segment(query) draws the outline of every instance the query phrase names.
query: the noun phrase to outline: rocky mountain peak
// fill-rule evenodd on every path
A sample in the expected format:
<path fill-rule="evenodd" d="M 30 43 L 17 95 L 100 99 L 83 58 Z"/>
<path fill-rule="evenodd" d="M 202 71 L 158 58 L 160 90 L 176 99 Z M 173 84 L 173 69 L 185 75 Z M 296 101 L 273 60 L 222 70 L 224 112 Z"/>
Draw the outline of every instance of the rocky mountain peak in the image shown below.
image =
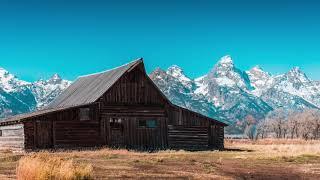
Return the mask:
<path fill-rule="evenodd" d="M 258 78 L 268 78 L 272 75 L 271 74 L 263 70 L 263 68 L 261 68 L 261 67 L 257 65 L 258 66 L 255 66 L 251 69 L 248 71 L 247 72 L 248 75 L 254 76 Z"/>
<path fill-rule="evenodd" d="M 232 59 L 231 56 L 227 55 L 227 56 L 222 57 L 214 67 L 209 73 L 206 79 L 208 85 L 209 84 L 213 84 L 210 86 L 224 86 L 233 87 L 237 89 L 239 87 L 245 89 L 251 89 L 250 82 L 249 78 L 246 72 L 240 70 L 240 69 L 236 68 Z"/>
<path fill-rule="evenodd" d="M 9 92 L 16 91 L 20 86 L 24 86 L 28 84 L 27 82 L 20 80 L 14 75 L 10 73 L 10 72 L 3 68 L 0 68 L 0 89 L 1 87 L 4 91 Z"/>
<path fill-rule="evenodd" d="M 268 87 L 272 85 L 273 81 L 272 82 L 272 77 L 270 73 L 266 72 L 259 66 L 254 66 L 253 68 L 245 72 L 248 74 L 252 88 L 253 86 L 254 88 L 255 89 L 251 92 L 257 96 L 260 96 Z"/>
<path fill-rule="evenodd" d="M 261 66 L 257 65 L 255 66 L 248 71 L 251 72 L 255 72 L 262 73 L 266 73 Z"/>
<path fill-rule="evenodd" d="M 61 76 L 57 73 L 56 73 L 49 79 L 56 80 L 61 80 Z"/>
<path fill-rule="evenodd" d="M 290 71 L 285 74 L 286 80 L 287 78 L 290 82 L 295 83 L 305 83 L 310 82 L 310 80 L 307 76 L 300 68 L 301 67 L 295 67 L 290 70 Z"/>
<path fill-rule="evenodd" d="M 233 68 L 234 64 L 232 58 L 230 55 L 225 55 L 227 56 L 223 56 L 218 62 L 217 65 L 223 66 L 226 67 L 232 66 Z"/>
<path fill-rule="evenodd" d="M 53 75 L 52 76 L 48 81 L 48 83 L 53 84 L 58 84 L 62 82 L 62 79 L 59 74 L 56 73 Z"/>
<path fill-rule="evenodd" d="M 232 56 L 226 55 L 228 56 L 223 56 L 215 65 L 213 69 L 211 71 L 211 75 L 212 73 L 217 76 L 221 75 L 223 76 L 229 73 L 230 72 L 232 72 L 236 70 L 234 63 L 231 57 Z"/>
<path fill-rule="evenodd" d="M 159 67 L 156 67 L 158 68 L 154 68 L 156 69 L 150 73 L 150 77 L 151 76 L 155 78 L 158 77 L 156 78 L 160 78 L 166 74 L 166 71 L 165 71 Z"/>
<path fill-rule="evenodd" d="M 1 67 L 0 68 L 0 76 L 5 76 L 9 74 L 9 72 L 5 69 Z"/>
<path fill-rule="evenodd" d="M 2 68 L 0 68 L 0 81 L 6 81 L 16 78 L 14 75 L 9 73 L 6 69 Z"/>
<path fill-rule="evenodd" d="M 187 77 L 184 73 L 183 69 L 180 67 L 176 65 L 174 65 L 170 66 L 167 70 L 167 74 L 168 74 L 182 81 L 190 82 L 191 80 L 191 79 Z"/>

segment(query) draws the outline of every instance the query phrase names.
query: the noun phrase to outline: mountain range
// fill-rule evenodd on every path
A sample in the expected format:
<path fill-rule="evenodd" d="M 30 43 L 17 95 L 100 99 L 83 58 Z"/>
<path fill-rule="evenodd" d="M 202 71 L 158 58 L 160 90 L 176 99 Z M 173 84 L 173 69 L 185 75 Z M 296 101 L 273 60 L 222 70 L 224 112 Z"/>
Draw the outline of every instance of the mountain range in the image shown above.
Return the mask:
<path fill-rule="evenodd" d="M 193 79 L 186 76 L 182 68 L 176 65 L 171 66 L 166 70 L 159 68 L 150 73 L 150 77 L 164 94 L 175 104 L 179 105 L 200 113 L 226 122 L 231 125 L 227 129 L 227 133 L 232 133 L 237 134 L 243 132 L 244 124 L 246 118 L 249 114 L 258 121 L 262 119 L 269 113 L 277 109 L 281 109 L 299 111 L 308 108 L 320 109 L 320 82 L 309 79 L 305 73 L 299 68 L 295 67 L 286 73 L 278 75 L 273 75 L 265 71 L 261 67 L 256 66 L 249 70 L 244 71 L 236 67 L 230 55 L 228 55 L 221 58 L 208 73 L 203 76 Z M 65 89 L 71 84 L 71 81 L 62 79 L 58 74 L 54 74 L 49 80 L 39 80 L 35 82 L 27 82 L 19 79 L 15 76 L 4 69 L 0 67 L 0 117 L 4 117 L 8 116 L 32 111 L 43 108 L 47 105 Z"/>
<path fill-rule="evenodd" d="M 236 67 L 230 55 L 228 55 L 221 58 L 207 74 L 198 78 L 192 79 L 186 76 L 180 67 L 174 65 L 165 70 L 158 68 L 150 74 L 151 78 L 164 93 L 168 97 L 176 104 L 220 120 L 226 121 L 230 125 L 227 129 L 227 133 L 242 133 L 245 125 L 245 119 L 250 115 L 258 121 L 264 118 L 270 112 L 280 108 L 285 110 L 296 111 L 300 111 L 307 108 L 314 108 L 319 109 L 320 105 L 320 82 L 309 79 L 305 73 L 299 68 L 295 67 L 285 74 L 277 75 L 273 75 L 264 71 L 261 67 L 256 66 L 246 72 Z"/>
<path fill-rule="evenodd" d="M 54 74 L 50 79 L 46 80 L 41 79 L 37 81 L 32 83 L 24 81 L 19 79 L 14 75 L 10 73 L 6 70 L 0 67 L 0 117 L 4 117 L 34 111 L 37 109 L 41 109 L 47 105 L 65 89 L 71 84 L 71 81 L 63 80 L 58 74 Z"/>

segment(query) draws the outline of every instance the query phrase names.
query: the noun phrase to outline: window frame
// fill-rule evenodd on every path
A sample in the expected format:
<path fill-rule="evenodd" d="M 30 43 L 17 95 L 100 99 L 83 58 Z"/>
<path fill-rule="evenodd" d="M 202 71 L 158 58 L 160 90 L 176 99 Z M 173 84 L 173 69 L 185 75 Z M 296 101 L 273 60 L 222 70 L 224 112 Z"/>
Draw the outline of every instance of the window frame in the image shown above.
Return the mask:
<path fill-rule="evenodd" d="M 91 108 L 89 107 L 82 107 L 84 108 L 79 108 L 79 120 L 82 121 L 91 121 Z M 84 113 L 86 114 L 83 114 Z"/>
<path fill-rule="evenodd" d="M 145 119 L 138 119 L 138 128 L 141 129 L 154 129 L 158 128 L 158 120 L 153 118 L 149 118 Z M 148 121 L 154 121 L 154 125 L 155 125 L 154 127 L 148 126 Z M 142 120 L 144 125 L 145 126 L 142 126 L 140 125 Z"/>

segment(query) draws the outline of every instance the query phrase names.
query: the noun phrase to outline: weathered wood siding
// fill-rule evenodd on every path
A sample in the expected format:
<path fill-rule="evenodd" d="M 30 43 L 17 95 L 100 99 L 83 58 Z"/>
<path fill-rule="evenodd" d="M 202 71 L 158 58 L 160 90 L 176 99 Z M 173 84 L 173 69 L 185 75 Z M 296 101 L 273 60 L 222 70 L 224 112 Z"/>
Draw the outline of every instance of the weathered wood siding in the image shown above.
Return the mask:
<path fill-rule="evenodd" d="M 145 74 L 143 67 L 137 67 L 119 79 L 113 87 L 100 98 L 100 114 L 104 122 L 103 126 L 105 130 L 103 133 L 105 137 L 105 143 L 110 146 L 113 146 L 112 138 L 117 136 L 120 138 L 118 144 L 123 143 L 122 147 L 137 149 L 162 149 L 166 148 L 168 144 L 167 139 L 167 113 L 165 108 L 167 105 L 167 101 L 158 91 Z M 110 129 L 109 119 L 114 117 L 123 119 L 123 137 L 115 130 Z M 156 120 L 157 124 L 157 128 L 140 128 L 138 122 L 143 119 L 149 119 Z"/>
<path fill-rule="evenodd" d="M 79 114 L 79 108 L 75 108 L 61 111 L 41 116 L 35 117 L 25 121 L 25 128 L 26 140 L 25 145 L 26 149 L 41 149 L 57 147 L 70 147 L 93 146 L 98 146 L 102 145 L 101 131 L 100 126 L 100 120 L 98 114 L 98 109 L 93 105 L 91 106 L 86 106 L 90 108 L 90 120 L 86 121 L 80 121 Z"/>
<path fill-rule="evenodd" d="M 209 119 L 196 113 L 189 111 L 189 110 L 174 106 L 171 106 L 169 110 L 169 125 L 180 126 L 190 127 L 195 126 L 208 127 L 210 122 Z"/>
<path fill-rule="evenodd" d="M 223 149 L 224 147 L 224 127 L 220 125 L 214 125 L 214 124 L 210 126 L 209 131 L 210 136 L 209 143 L 209 147 L 213 148 L 214 149 Z"/>
<path fill-rule="evenodd" d="M 207 148 L 216 149 L 224 149 L 224 127 L 221 125 L 214 122 L 208 118 L 199 114 L 179 107 L 174 106 L 169 109 L 169 118 L 168 122 L 169 126 L 169 147 L 173 149 L 209 149 Z"/>
<path fill-rule="evenodd" d="M 109 119 L 114 117 L 105 117 L 106 123 L 106 144 L 111 147 L 121 147 L 133 149 L 165 149 L 167 146 L 167 142 L 166 119 L 163 117 L 139 117 L 120 117 L 123 122 L 123 130 L 122 139 L 113 131 L 110 127 Z M 149 119 L 156 120 L 157 124 L 156 128 L 139 127 L 139 120 L 146 120 Z M 119 139 L 111 139 L 115 137 Z M 122 132 L 117 132 L 120 133 Z"/>
<path fill-rule="evenodd" d="M 209 145 L 208 143 L 209 139 L 208 132 L 208 128 L 204 126 L 195 126 L 189 127 L 179 126 L 175 126 L 169 125 L 168 128 L 168 134 L 169 148 L 172 149 L 179 149 L 196 150 L 200 150 L 209 149 Z"/>
<path fill-rule="evenodd" d="M 160 105 L 164 106 L 167 101 L 157 90 L 150 81 L 144 71 L 143 67 L 140 66 L 134 69 L 123 76 L 100 98 L 100 102 L 104 105 L 124 105 L 128 106 L 133 105 L 146 105 L 150 106 L 155 105 Z"/>
<path fill-rule="evenodd" d="M 100 120 L 98 116 L 98 112 L 96 106 L 90 106 L 90 120 L 86 121 L 80 121 L 80 115 L 79 117 L 80 112 L 79 108 L 72 109 L 58 113 L 54 115 L 54 119 L 55 119 L 53 124 L 54 128 L 54 146 L 59 147 L 66 147 L 89 146 L 100 146 L 102 142 L 100 124 Z"/>
<path fill-rule="evenodd" d="M 24 133 L 23 124 L 18 124 L 16 125 L 0 126 L 0 150 L 3 149 L 22 150 L 24 147 Z"/>

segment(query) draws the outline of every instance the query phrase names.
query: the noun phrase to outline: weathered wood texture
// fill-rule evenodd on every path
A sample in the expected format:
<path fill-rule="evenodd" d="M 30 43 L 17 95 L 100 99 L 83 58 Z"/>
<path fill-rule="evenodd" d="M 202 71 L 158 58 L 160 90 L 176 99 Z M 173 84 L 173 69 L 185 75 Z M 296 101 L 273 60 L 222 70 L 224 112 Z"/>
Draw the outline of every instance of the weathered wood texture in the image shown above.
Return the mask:
<path fill-rule="evenodd" d="M 24 148 L 24 133 L 23 124 L 19 124 L 15 125 L 5 126 L 0 126 L 0 132 L 1 130 L 0 137 L 0 150 L 3 149 L 20 150 Z"/>
<path fill-rule="evenodd" d="M 106 144 L 111 147 L 122 147 L 132 149 L 165 149 L 167 146 L 167 142 L 166 119 L 163 117 L 156 117 L 158 118 L 152 117 L 149 118 L 145 117 L 121 117 L 123 128 L 122 130 L 118 129 L 113 129 L 108 122 L 111 117 L 106 117 Z M 151 119 L 156 120 L 157 124 L 157 127 L 153 128 L 139 127 L 139 120 L 146 120 Z"/>
<path fill-rule="evenodd" d="M 178 107 L 174 106 L 171 106 L 169 109 L 169 125 L 180 126 L 192 127 L 193 126 L 199 126 L 208 127 L 210 122 L 210 119 L 203 116 L 197 113 L 192 112 L 183 108 Z"/>
<path fill-rule="evenodd" d="M 97 112 L 98 112 L 95 106 L 90 106 L 90 120 L 86 121 L 80 121 L 79 112 L 81 111 L 78 109 L 72 109 L 68 111 L 64 111 L 63 113 L 56 114 L 54 123 L 55 135 L 54 139 L 56 147 L 61 147 L 92 146 L 97 146 L 101 145 L 102 141 L 101 137 L 100 122 Z"/>
<path fill-rule="evenodd" d="M 206 133 L 207 140 L 202 139 L 202 142 L 207 141 L 207 146 L 202 146 L 200 142 L 199 146 L 203 149 L 211 148 L 212 149 L 224 149 L 224 126 L 216 122 L 211 120 L 211 119 L 197 113 L 192 112 L 183 108 L 177 107 L 171 107 L 169 110 L 169 120 L 168 124 L 172 126 L 169 127 L 169 138 L 170 136 L 170 129 L 181 129 L 185 128 L 187 132 L 188 128 L 192 129 L 193 127 L 200 130 L 202 129 L 202 134 Z M 176 149 L 180 147 L 180 148 L 185 149 L 186 145 L 182 143 L 176 143 L 173 136 L 169 140 L 169 146 L 170 146 Z M 192 135 L 185 136 L 186 141 Z M 189 144 L 197 144 L 198 143 L 190 141 Z M 194 139 L 197 139 L 197 135 L 194 133 Z M 176 138 L 181 140 L 181 137 Z M 204 128 L 207 131 L 203 131 Z M 190 145 L 191 150 L 192 146 Z"/>
<path fill-rule="evenodd" d="M 80 121 L 79 114 L 79 108 L 76 108 L 53 113 L 33 118 L 25 122 L 25 128 L 26 140 L 25 145 L 26 149 L 41 149 L 57 147 L 70 147 L 93 146 L 98 146 L 102 145 L 102 141 L 100 127 L 100 122 L 97 109 L 95 106 L 90 106 L 90 121 Z"/>
<path fill-rule="evenodd" d="M 133 105 L 146 105 L 150 106 L 155 105 L 160 105 L 164 106 L 167 101 L 159 92 L 150 81 L 145 73 L 142 65 L 139 66 L 132 70 L 128 73 L 121 77 L 100 99 L 103 105 L 119 105 L 123 104 L 128 106 Z"/>
<path fill-rule="evenodd" d="M 209 139 L 208 132 L 208 128 L 203 126 L 195 126 L 189 127 L 179 126 L 175 126 L 169 125 L 168 128 L 168 136 L 169 148 L 173 149 L 177 149 L 198 150 L 202 150 L 209 149 L 209 143 L 208 145 Z"/>
<path fill-rule="evenodd" d="M 113 87 L 100 98 L 100 114 L 105 123 L 105 140 L 107 145 L 112 146 L 118 146 L 135 149 L 163 149 L 167 147 L 167 113 L 165 108 L 167 105 L 166 100 L 157 90 L 150 80 L 146 76 L 143 67 L 140 66 L 134 69 L 121 78 Z M 121 133 L 117 130 L 111 128 L 109 122 L 111 118 L 118 118 L 122 119 L 123 128 Z M 156 128 L 144 128 L 139 127 L 139 120 L 156 120 L 157 124 Z"/>
<path fill-rule="evenodd" d="M 214 149 L 223 149 L 224 147 L 224 128 L 223 126 L 215 125 L 211 125 L 209 129 L 210 138 L 209 141 L 209 146 Z"/>

